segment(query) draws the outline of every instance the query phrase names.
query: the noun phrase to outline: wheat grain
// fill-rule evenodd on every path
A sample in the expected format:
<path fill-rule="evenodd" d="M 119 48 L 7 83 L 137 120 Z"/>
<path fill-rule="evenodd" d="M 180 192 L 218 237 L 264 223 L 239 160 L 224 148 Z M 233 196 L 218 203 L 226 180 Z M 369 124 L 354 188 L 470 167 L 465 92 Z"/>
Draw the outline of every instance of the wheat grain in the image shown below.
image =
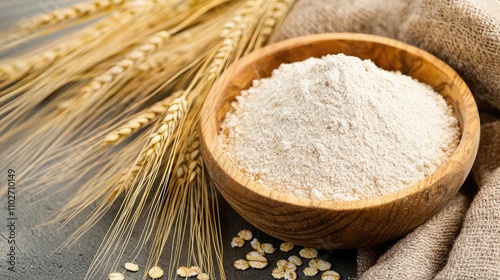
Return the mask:
<path fill-rule="evenodd" d="M 107 144 L 116 144 L 128 138 L 132 134 L 157 120 L 164 112 L 166 112 L 173 99 L 179 96 L 183 91 L 177 91 L 177 92 L 145 109 L 135 116 L 125 124 L 114 131 L 110 133 L 104 137 L 103 142 Z"/>
<path fill-rule="evenodd" d="M 164 30 L 156 33 L 152 36 L 148 38 L 147 43 L 142 44 L 129 53 L 126 57 L 110 68 L 103 74 L 93 79 L 82 91 L 85 98 L 95 93 L 107 85 L 112 84 L 113 82 L 129 73 L 132 68 L 137 64 L 145 60 L 150 55 L 161 47 L 170 36 L 169 32 Z"/>
<path fill-rule="evenodd" d="M 230 21 L 226 22 L 220 34 L 222 41 L 219 48 L 215 54 L 213 59 L 208 67 L 207 76 L 207 80 L 214 80 L 222 70 L 223 66 L 227 63 L 229 56 L 233 53 L 241 38 L 245 30 L 250 26 L 249 22 L 252 18 L 252 14 L 259 8 L 263 1 L 261 0 L 249 0 L 244 2 L 242 8 L 237 11 L 235 15 Z"/>
<path fill-rule="evenodd" d="M 178 125 L 179 125 L 179 121 L 183 118 L 187 110 L 187 103 L 186 99 L 184 95 L 180 97 L 175 99 L 169 107 L 166 115 L 160 124 L 160 126 L 153 136 L 149 144 L 149 147 L 146 153 L 149 156 L 153 154 L 158 155 L 164 146 L 165 143 L 169 141 Z"/>
<path fill-rule="evenodd" d="M 202 157 L 201 157 L 199 149 L 199 145 L 200 145 L 198 132 L 194 131 L 190 136 L 187 141 L 188 141 L 188 148 L 186 156 L 189 158 L 188 165 L 188 173 L 187 175 L 189 182 L 193 182 L 195 178 L 201 174 Z"/>
<path fill-rule="evenodd" d="M 264 20 L 263 26 L 258 35 L 259 36 L 257 40 L 257 45 L 261 45 L 265 43 L 268 39 L 277 25 L 279 25 L 284 18 L 287 13 L 294 4 L 295 0 L 279 0 L 275 2 L 274 6 L 269 12 L 269 14 Z"/>

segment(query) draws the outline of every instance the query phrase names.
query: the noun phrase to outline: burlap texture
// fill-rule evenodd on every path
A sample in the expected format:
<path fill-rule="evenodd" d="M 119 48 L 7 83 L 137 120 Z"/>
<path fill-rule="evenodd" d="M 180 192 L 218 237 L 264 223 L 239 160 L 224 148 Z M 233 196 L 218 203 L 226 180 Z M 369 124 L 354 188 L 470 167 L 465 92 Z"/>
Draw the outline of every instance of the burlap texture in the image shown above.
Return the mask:
<path fill-rule="evenodd" d="M 452 66 L 464 78 L 477 98 L 478 97 L 500 110 L 500 1 L 495 0 L 315 0 L 299 0 L 273 37 L 275 41 L 308 34 L 330 32 L 356 32 L 369 33 L 394 38 L 422 48 L 436 55 Z"/>
<path fill-rule="evenodd" d="M 464 78 L 476 98 L 489 104 L 494 108 L 500 109 L 500 1 L 494 0 L 299 0 L 273 37 L 273 41 L 314 33 L 337 32 L 358 32 L 374 34 L 393 38 L 419 47 L 432 53 L 448 63 Z M 457 198 L 439 214 L 397 243 L 358 279 L 431 279 L 438 273 L 435 279 L 500 279 L 500 184 L 500 121 L 482 126 L 481 145 L 473 172 L 479 187 L 479 191 L 468 211 L 458 237 L 453 242 L 464 213 L 465 202 L 464 198 Z M 363 249 L 358 256 L 360 274 L 365 271 L 377 257 L 374 250 Z"/>
<path fill-rule="evenodd" d="M 362 248 L 357 251 L 357 260 L 356 258 L 357 266 L 357 275 L 361 275 L 366 272 L 369 268 L 376 264 L 377 261 L 380 256 L 377 252 L 376 248 L 370 247 L 368 248 Z"/>
<path fill-rule="evenodd" d="M 467 200 L 462 194 L 459 194 L 440 212 L 428 221 L 399 241 L 383 255 L 378 259 L 377 263 L 369 269 L 358 278 L 360 280 L 383 279 L 432 279 L 437 272 L 444 266 L 453 241 L 456 237 L 460 229 L 468 205 Z"/>
<path fill-rule="evenodd" d="M 434 279 L 500 279 L 500 164 L 500 121 L 492 123 L 483 125 L 481 132 L 481 142 L 477 159 L 473 171 L 478 183 L 479 191 L 467 212 L 462 230 L 456 240 L 445 267 Z"/>

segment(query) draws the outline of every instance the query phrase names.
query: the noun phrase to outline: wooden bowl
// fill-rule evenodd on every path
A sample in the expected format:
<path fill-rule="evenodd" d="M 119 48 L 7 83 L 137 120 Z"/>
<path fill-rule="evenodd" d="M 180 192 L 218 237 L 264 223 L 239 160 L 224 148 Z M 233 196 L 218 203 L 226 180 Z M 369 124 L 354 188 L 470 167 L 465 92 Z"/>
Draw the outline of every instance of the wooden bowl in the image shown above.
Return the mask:
<path fill-rule="evenodd" d="M 299 245 L 316 248 L 357 248 L 378 244 L 402 236 L 426 221 L 444 207 L 459 189 L 470 171 L 477 152 L 480 134 L 477 107 L 468 87 L 455 71 L 446 64 L 427 52 L 395 40 L 366 34 L 339 33 L 313 35 L 291 39 L 267 46 L 252 53 L 236 62 L 224 72 L 209 95 L 201 113 L 201 151 L 212 181 L 229 204 L 245 219 L 259 229 L 272 236 Z M 281 63 L 290 63 L 337 52 L 372 60 L 380 67 L 387 70 L 397 70 L 432 86 L 453 106 L 461 127 L 461 140 L 456 150 L 447 161 L 432 174 L 414 185 L 390 194 L 351 202 L 319 201 L 301 198 L 273 191 L 250 179 L 237 168 L 224 152 L 218 139 L 221 124 L 232 102 L 242 89 L 248 88 L 253 80 L 270 76 L 272 70 L 278 68 Z"/>

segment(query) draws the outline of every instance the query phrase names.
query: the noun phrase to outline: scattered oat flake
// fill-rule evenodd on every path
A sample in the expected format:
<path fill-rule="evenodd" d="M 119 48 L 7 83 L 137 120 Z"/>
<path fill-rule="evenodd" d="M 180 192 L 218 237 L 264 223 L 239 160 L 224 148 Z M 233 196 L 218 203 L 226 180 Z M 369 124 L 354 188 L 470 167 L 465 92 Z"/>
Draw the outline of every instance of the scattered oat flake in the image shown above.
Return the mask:
<path fill-rule="evenodd" d="M 299 255 L 304 258 L 311 259 L 316 258 L 318 255 L 318 251 L 316 249 L 310 248 L 304 248 L 299 251 Z"/>
<path fill-rule="evenodd" d="M 250 243 L 252 248 L 254 249 L 259 248 L 260 248 L 260 244 L 261 244 L 258 240 L 257 238 L 253 238 Z"/>
<path fill-rule="evenodd" d="M 295 264 L 291 262 L 288 262 L 285 266 L 284 268 L 286 272 L 291 271 L 296 271 L 297 268 Z"/>
<path fill-rule="evenodd" d="M 324 272 L 321 277 L 322 280 L 339 280 L 340 278 L 340 274 L 335 271 L 331 270 Z"/>
<path fill-rule="evenodd" d="M 199 268 L 197 269 L 188 268 L 187 271 L 187 277 L 192 277 L 196 276 L 201 272 Z"/>
<path fill-rule="evenodd" d="M 323 260 L 319 260 L 319 262 L 317 262 L 317 266 L 315 266 L 319 269 L 318 270 L 322 271 L 326 271 L 331 269 L 331 263 Z"/>
<path fill-rule="evenodd" d="M 153 266 L 148 272 L 149 277 L 153 279 L 157 279 L 162 277 L 164 275 L 164 271 L 158 266 Z"/>
<path fill-rule="evenodd" d="M 125 279 L 123 274 L 121 273 L 115 272 L 108 274 L 108 280 L 123 280 Z"/>
<path fill-rule="evenodd" d="M 177 270 L 177 275 L 181 277 L 187 277 L 188 273 L 188 268 L 184 266 L 180 266 Z"/>
<path fill-rule="evenodd" d="M 285 276 L 285 272 L 282 268 L 278 267 L 274 269 L 273 268 L 272 275 L 275 279 L 283 279 Z"/>
<path fill-rule="evenodd" d="M 237 235 L 241 238 L 247 241 L 248 241 L 252 240 L 253 236 L 253 233 L 251 231 L 247 230 L 242 230 L 240 231 L 239 231 Z"/>
<path fill-rule="evenodd" d="M 125 269 L 132 272 L 135 272 L 139 270 L 139 266 L 137 264 L 131 263 L 125 263 Z"/>
<path fill-rule="evenodd" d="M 284 252 L 288 252 L 292 250 L 294 248 L 294 244 L 287 242 L 285 242 L 280 245 L 280 250 Z"/>
<path fill-rule="evenodd" d="M 197 266 L 191 266 L 188 270 L 188 271 L 192 271 L 197 273 L 198 274 L 202 273 L 201 268 Z M 192 275 L 195 276 L 197 275 Z"/>
<path fill-rule="evenodd" d="M 197 277 L 198 280 L 208 280 L 210 279 L 208 275 L 209 274 L 203 273 L 199 273 Z"/>
<path fill-rule="evenodd" d="M 264 243 L 260 245 L 260 247 L 266 255 L 267 254 L 273 254 L 275 251 L 275 249 L 271 243 Z"/>
<path fill-rule="evenodd" d="M 318 268 L 318 265 L 320 261 L 321 260 L 316 258 L 311 260 L 310 260 L 308 264 L 311 267 Z"/>
<path fill-rule="evenodd" d="M 266 254 L 264 250 L 260 247 L 255 250 L 261 255 L 264 256 Z"/>
<path fill-rule="evenodd" d="M 242 259 L 238 259 L 240 260 L 236 260 L 233 265 L 236 266 L 234 267 L 240 270 L 247 270 L 249 267 L 249 265 L 247 261 Z"/>
<path fill-rule="evenodd" d="M 256 251 L 252 251 L 248 253 L 247 252 L 246 259 L 250 261 L 251 260 L 261 260 L 266 258 L 260 254 Z"/>
<path fill-rule="evenodd" d="M 288 262 L 287 260 L 278 260 L 276 265 L 277 265 L 278 268 L 284 268 Z"/>
<path fill-rule="evenodd" d="M 265 255 L 265 253 L 261 246 L 261 243 L 255 238 L 249 243 L 251 243 L 251 247 L 257 252 L 261 255 Z"/>
<path fill-rule="evenodd" d="M 297 278 L 296 272 L 294 271 L 285 271 L 285 274 L 284 279 L 287 280 L 296 280 Z"/>
<path fill-rule="evenodd" d="M 300 266 L 302 265 L 302 261 L 298 256 L 294 255 L 293 255 L 288 258 L 288 261 L 296 265 L 296 266 Z"/>
<path fill-rule="evenodd" d="M 264 268 L 268 265 L 268 261 L 265 257 L 261 255 L 257 252 L 256 251 L 252 251 L 247 254 L 246 257 L 248 261 L 249 266 L 253 268 L 260 269 Z"/>
<path fill-rule="evenodd" d="M 254 260 L 248 261 L 250 267 L 257 269 L 262 269 L 266 267 L 267 267 L 268 263 L 267 259 L 264 256 L 264 260 Z"/>
<path fill-rule="evenodd" d="M 304 268 L 303 272 L 305 276 L 314 276 L 318 273 L 318 269 L 315 267 L 308 267 Z"/>
<path fill-rule="evenodd" d="M 243 238 L 239 237 L 233 237 L 232 241 L 231 242 L 231 246 L 232 248 L 239 247 L 243 247 L 245 243 L 245 240 Z"/>

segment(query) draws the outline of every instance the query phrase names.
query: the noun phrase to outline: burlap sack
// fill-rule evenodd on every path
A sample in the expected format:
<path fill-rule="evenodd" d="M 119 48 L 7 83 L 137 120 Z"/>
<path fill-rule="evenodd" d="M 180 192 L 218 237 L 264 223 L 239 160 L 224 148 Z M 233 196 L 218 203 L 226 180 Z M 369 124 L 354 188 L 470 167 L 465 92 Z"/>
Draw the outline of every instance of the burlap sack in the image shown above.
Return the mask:
<path fill-rule="evenodd" d="M 377 261 L 380 256 L 377 251 L 376 248 L 370 247 L 368 248 L 362 248 L 358 250 L 356 262 L 357 262 L 357 274 L 358 276 L 363 274 L 364 273 L 374 265 L 375 265 Z"/>
<path fill-rule="evenodd" d="M 358 280 L 384 279 L 432 279 L 437 272 L 444 266 L 453 241 L 456 237 L 458 233 L 468 206 L 467 199 L 462 194 L 458 194 L 441 212 L 399 241 L 383 255 L 378 259 L 377 263 L 370 268 L 359 277 Z"/>
<path fill-rule="evenodd" d="M 273 41 L 314 33 L 335 32 L 356 32 L 369 33 L 394 38 L 422 48 L 441 58 L 452 66 L 464 78 L 477 98 L 478 97 L 500 110 L 500 1 L 496 0 L 299 0 L 274 36 Z"/>
<path fill-rule="evenodd" d="M 456 240 L 445 267 L 434 279 L 500 279 L 500 164 L 500 121 L 483 125 L 481 132 L 481 142 L 477 159 L 473 171 L 479 186 L 479 192 L 475 197 L 466 215 L 463 227 Z"/>
<path fill-rule="evenodd" d="M 362 32 L 391 37 L 425 49 L 447 62 L 463 77 L 476 97 L 500 110 L 500 1 L 494 0 L 299 0 L 274 36 L 273 41 L 314 33 L 335 32 Z M 453 235 L 449 230 L 457 229 L 451 225 L 441 227 L 439 220 L 453 221 L 457 223 L 457 219 L 443 218 L 443 215 L 453 213 L 459 217 L 461 212 L 455 208 L 456 212 L 449 209 L 460 205 L 460 199 L 456 200 L 443 212 L 399 242 L 375 263 L 360 279 L 422 279 L 431 278 L 446 263 L 445 267 L 437 274 L 436 279 L 500 279 L 500 223 L 500 122 L 483 125 L 480 151 L 473 171 L 480 189 L 465 218 L 463 227 L 447 259 L 447 250 L 453 242 Z M 363 272 L 378 256 L 367 248 L 359 253 L 358 260 L 360 264 L 358 271 Z"/>

